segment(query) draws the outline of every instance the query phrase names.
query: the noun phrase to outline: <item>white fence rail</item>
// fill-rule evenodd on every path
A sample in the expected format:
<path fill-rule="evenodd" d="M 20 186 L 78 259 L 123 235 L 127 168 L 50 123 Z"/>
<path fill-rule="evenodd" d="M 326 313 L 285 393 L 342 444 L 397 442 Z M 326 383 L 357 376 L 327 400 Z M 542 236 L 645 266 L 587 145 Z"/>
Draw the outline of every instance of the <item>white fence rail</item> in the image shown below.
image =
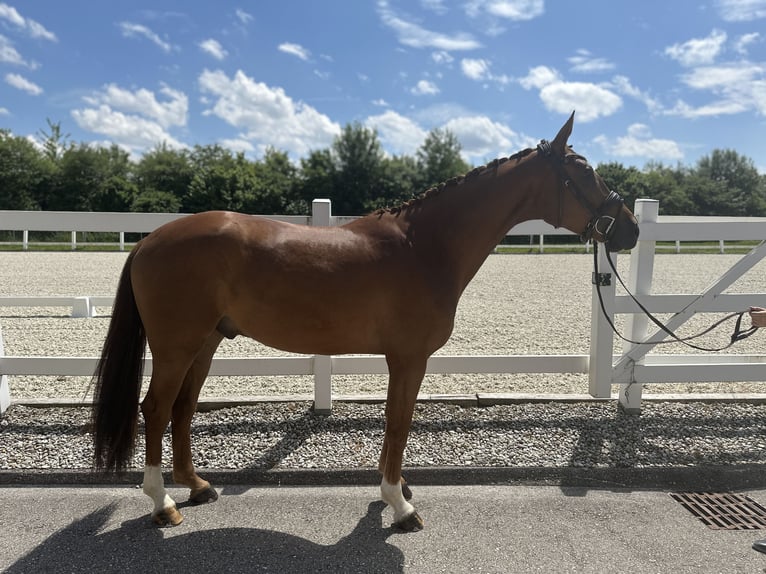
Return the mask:
<path fill-rule="evenodd" d="M 663 338 L 662 333 L 647 334 L 647 321 L 633 301 L 626 295 L 616 296 L 614 280 L 601 291 L 608 313 L 628 313 L 627 332 L 630 338 L 647 342 L 641 345 L 626 345 L 622 357 L 613 357 L 614 336 L 600 309 L 595 285 L 593 289 L 590 354 L 584 355 L 434 356 L 428 363 L 428 373 L 588 373 L 590 395 L 601 398 L 611 397 L 611 384 L 621 384 L 620 404 L 630 411 L 640 409 L 641 387 L 648 382 L 766 381 L 766 355 L 647 355 L 655 343 Z M 721 294 L 725 289 L 766 255 L 766 244 L 756 247 L 701 295 L 650 295 L 656 241 L 761 240 L 766 237 L 766 218 L 703 218 L 659 217 L 657 201 L 639 199 L 635 204 L 641 230 L 639 242 L 632 252 L 628 286 L 645 306 L 655 313 L 675 313 L 668 324 L 675 329 L 695 313 L 740 311 L 751 305 L 766 306 L 766 294 Z M 384 358 L 379 356 L 308 356 L 268 358 L 214 358 L 210 374 L 224 376 L 253 375 L 314 375 L 314 406 L 317 411 L 328 412 L 332 404 L 331 377 L 342 374 L 386 374 L 387 368 Z M 180 216 L 176 214 L 124 214 L 25 212 L 17 219 L 18 212 L 0 212 L 0 230 L 13 229 L 51 230 L 71 229 L 97 231 L 151 232 L 156 226 Z M 0 413 L 10 405 L 8 376 L 35 375 L 89 376 L 94 372 L 96 357 L 4 357 L 0 328 Z M 92 317 L 96 306 L 111 307 L 112 298 L 107 297 L 30 298 L 0 297 L 0 305 L 71 306 L 75 315 Z M 329 200 L 314 200 L 311 218 L 278 218 L 315 225 L 341 224 L 349 218 L 332 218 Z M 544 235 L 568 233 L 540 221 L 522 223 L 510 231 L 511 235 Z M 607 269 L 606 259 L 601 251 L 600 269 Z M 146 374 L 151 373 L 151 359 L 147 359 Z"/>

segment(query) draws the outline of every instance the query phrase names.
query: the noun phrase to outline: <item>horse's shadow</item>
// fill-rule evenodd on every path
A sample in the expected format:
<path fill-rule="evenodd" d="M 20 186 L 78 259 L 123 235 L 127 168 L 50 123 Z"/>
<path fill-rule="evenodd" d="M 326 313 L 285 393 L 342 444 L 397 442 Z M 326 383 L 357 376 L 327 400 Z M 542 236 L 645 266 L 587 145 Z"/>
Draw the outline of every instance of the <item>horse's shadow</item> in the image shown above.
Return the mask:
<path fill-rule="evenodd" d="M 114 503 L 97 510 L 57 532 L 28 554 L 9 567 L 8 574 L 35 572 L 113 572 L 122 571 L 145 572 L 224 572 L 231 574 L 242 572 L 277 572 L 284 574 L 295 572 L 403 572 L 404 558 L 401 550 L 385 542 L 396 530 L 382 527 L 383 501 L 369 503 L 367 512 L 351 533 L 332 545 L 321 545 L 291 534 L 254 528 L 225 528 L 199 531 L 166 537 L 161 531 L 150 525 L 146 516 L 124 522 L 119 529 L 99 534 L 116 508 Z"/>

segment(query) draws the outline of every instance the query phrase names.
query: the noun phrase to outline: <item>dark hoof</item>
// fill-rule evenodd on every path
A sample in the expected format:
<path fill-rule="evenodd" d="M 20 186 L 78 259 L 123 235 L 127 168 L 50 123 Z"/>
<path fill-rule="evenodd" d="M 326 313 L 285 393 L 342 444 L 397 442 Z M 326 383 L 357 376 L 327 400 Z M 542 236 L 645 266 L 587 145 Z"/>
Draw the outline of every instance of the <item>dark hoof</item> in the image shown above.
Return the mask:
<path fill-rule="evenodd" d="M 402 490 L 402 494 L 404 498 L 408 501 L 412 499 L 413 495 L 411 490 L 406 482 L 402 482 L 401 486 Z"/>
<path fill-rule="evenodd" d="M 167 508 L 156 514 L 152 515 L 152 520 L 155 525 L 161 527 L 177 526 L 183 522 L 183 517 L 174 505 L 173 507 Z"/>
<path fill-rule="evenodd" d="M 424 527 L 424 522 L 417 512 L 412 513 L 400 521 L 394 524 L 396 527 L 404 531 L 409 532 L 414 532 L 422 530 Z"/>
<path fill-rule="evenodd" d="M 208 487 L 196 493 L 191 493 L 189 501 L 194 504 L 203 504 L 213 502 L 218 499 L 218 495 L 216 491 L 212 486 L 208 486 Z"/>

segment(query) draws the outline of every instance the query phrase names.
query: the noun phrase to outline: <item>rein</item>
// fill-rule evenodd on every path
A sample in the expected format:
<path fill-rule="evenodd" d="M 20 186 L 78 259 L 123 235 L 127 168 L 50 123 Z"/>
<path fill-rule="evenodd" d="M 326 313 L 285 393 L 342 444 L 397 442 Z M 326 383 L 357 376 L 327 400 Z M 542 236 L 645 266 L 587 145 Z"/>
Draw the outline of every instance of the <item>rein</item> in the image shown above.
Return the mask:
<path fill-rule="evenodd" d="M 742 320 L 747 311 L 731 313 L 699 333 L 685 337 L 679 337 L 657 318 L 630 292 L 619 274 L 607 248 L 606 256 L 613 273 L 627 293 L 649 319 L 660 329 L 672 338 L 672 340 L 659 341 L 651 344 L 666 344 L 678 342 L 697 350 L 708 352 L 718 352 L 730 348 L 735 342 L 745 339 L 757 331 L 759 327 L 753 326 L 748 329 L 741 329 Z M 734 330 L 730 337 L 730 341 L 727 345 L 717 348 L 710 348 L 697 345 L 689 342 L 710 332 L 725 322 L 737 316 Z M 596 286 L 602 313 L 615 334 L 624 341 L 633 344 L 646 344 L 646 341 L 636 341 L 625 337 L 618 331 L 606 310 L 601 290 L 601 286 L 609 284 L 608 274 L 599 274 L 597 242 L 594 242 L 594 277 L 593 282 Z"/>
<path fill-rule="evenodd" d="M 584 193 L 574 180 L 570 177 L 563 166 L 572 159 L 585 161 L 585 158 L 575 153 L 571 153 L 561 157 L 553 151 L 552 145 L 547 140 L 541 140 L 537 147 L 539 153 L 550 160 L 563 184 L 559 196 L 559 210 L 556 228 L 560 228 L 563 217 L 563 188 L 568 189 L 582 206 L 591 214 L 591 218 L 587 224 L 585 229 L 580 235 L 581 241 L 586 242 L 592 239 L 594 232 L 599 234 L 605 242 L 609 241 L 614 232 L 615 217 L 608 215 L 606 211 L 617 205 L 616 214 L 622 207 L 625 201 L 617 192 L 611 191 L 598 207 L 594 208 Z"/>

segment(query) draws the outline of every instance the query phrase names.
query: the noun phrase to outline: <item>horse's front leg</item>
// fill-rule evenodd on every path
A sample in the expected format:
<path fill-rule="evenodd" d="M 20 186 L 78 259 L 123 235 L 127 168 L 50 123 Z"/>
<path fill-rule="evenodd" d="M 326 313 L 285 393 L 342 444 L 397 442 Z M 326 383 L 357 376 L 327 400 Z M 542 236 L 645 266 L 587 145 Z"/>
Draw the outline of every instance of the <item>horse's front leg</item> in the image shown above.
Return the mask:
<path fill-rule="evenodd" d="M 413 531 L 423 529 L 424 522 L 408 499 L 412 495 L 401 475 L 403 456 L 413 415 L 416 399 L 425 372 L 427 357 L 399 357 L 387 356 L 389 371 L 389 382 L 386 407 L 386 425 L 384 441 L 379 468 L 383 475 L 381 485 L 381 497 L 394 511 L 394 523 L 405 531 Z"/>

